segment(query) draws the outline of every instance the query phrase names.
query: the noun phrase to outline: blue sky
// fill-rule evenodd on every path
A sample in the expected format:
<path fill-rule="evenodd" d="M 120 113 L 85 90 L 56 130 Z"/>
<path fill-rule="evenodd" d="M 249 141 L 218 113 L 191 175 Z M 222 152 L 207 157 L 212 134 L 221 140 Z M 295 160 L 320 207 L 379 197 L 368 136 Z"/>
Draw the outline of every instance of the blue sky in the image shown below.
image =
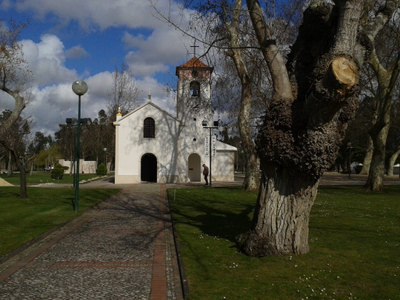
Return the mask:
<path fill-rule="evenodd" d="M 33 73 L 32 92 L 35 97 L 25 109 L 25 115 L 30 115 L 35 124 L 33 130 L 51 133 L 58 130 L 58 124 L 64 122 L 66 117 L 77 117 L 77 97 L 70 88 L 74 80 L 83 79 L 88 83 L 89 91 L 82 99 L 82 116 L 95 118 L 99 110 L 105 106 L 112 83 L 111 74 L 115 67 L 120 67 L 123 62 L 132 70 L 140 91 L 139 99 L 146 99 L 150 89 L 154 103 L 172 112 L 175 104 L 173 97 L 165 92 L 164 85 L 167 81 L 176 81 L 175 77 L 168 75 L 175 73 L 175 67 L 184 63 L 194 55 L 187 53 L 194 40 L 184 36 L 178 31 L 157 19 L 149 0 L 0 0 L 0 17 L 5 20 L 12 18 L 17 21 L 24 22 L 29 18 L 29 26 L 22 32 L 21 37 L 25 56 Z M 173 0 L 159 0 L 154 3 L 161 12 L 170 11 L 171 16 L 179 16 L 179 21 L 184 27 L 188 23 L 188 11 L 179 12 Z M 0 111 L 10 105 L 4 95 L 0 95 Z"/>

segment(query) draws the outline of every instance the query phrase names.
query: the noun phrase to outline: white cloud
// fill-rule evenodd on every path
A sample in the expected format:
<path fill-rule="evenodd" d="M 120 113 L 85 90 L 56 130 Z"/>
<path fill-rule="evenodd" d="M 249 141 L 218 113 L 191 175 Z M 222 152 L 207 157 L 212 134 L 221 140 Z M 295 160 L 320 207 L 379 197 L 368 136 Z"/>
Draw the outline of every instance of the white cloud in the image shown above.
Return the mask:
<path fill-rule="evenodd" d="M 69 81 L 68 83 L 55 84 L 41 89 L 35 87 L 32 92 L 36 97 L 26 108 L 24 113 L 31 116 L 36 125 L 34 131 L 50 131 L 53 133 L 59 130 L 58 124 L 64 124 L 66 118 L 77 118 L 78 114 L 78 96 L 72 90 L 72 85 Z M 81 97 L 81 118 L 96 118 L 98 113 L 101 109 L 105 109 L 107 98 L 112 86 L 112 81 L 110 73 L 104 72 L 85 79 L 89 88 L 87 93 Z"/>
<path fill-rule="evenodd" d="M 154 30 L 147 38 L 141 35 L 134 36 L 127 32 L 126 31 L 123 39 L 126 47 L 134 49 L 126 54 L 125 61 L 132 70 L 135 76 L 152 76 L 156 73 L 160 72 L 167 73 L 169 64 L 176 64 L 184 58 L 186 57 L 187 52 L 184 45 L 190 43 L 189 39 L 181 35 L 173 29 L 167 26 L 163 26 Z"/>
<path fill-rule="evenodd" d="M 48 34 L 41 37 L 41 41 L 37 44 L 30 40 L 25 40 L 21 41 L 23 48 L 24 56 L 28 63 L 29 69 L 33 72 L 34 76 L 33 84 L 40 87 L 56 83 L 65 82 L 71 82 L 76 79 L 77 76 L 75 70 L 70 70 L 64 66 L 66 57 L 64 51 L 64 45 L 57 36 Z"/>
<path fill-rule="evenodd" d="M 103 30 L 109 27 L 120 27 L 125 26 L 129 28 L 137 28 L 141 27 L 148 28 L 152 28 L 156 27 L 159 21 L 152 16 L 153 11 L 148 0 L 87 0 L 83 1 L 79 0 L 65 0 L 61 1 L 47 0 L 21 0 L 16 4 L 17 10 L 24 11 L 30 10 L 35 12 L 35 17 L 43 19 L 49 14 L 53 14 L 61 18 L 67 24 L 72 20 L 76 20 L 85 30 L 92 30 L 97 28 Z M 170 1 L 159 1 L 157 5 L 160 11 L 167 12 L 170 8 Z M 173 15 L 177 9 L 173 4 L 171 7 Z"/>
<path fill-rule="evenodd" d="M 65 54 L 66 58 L 73 59 L 78 59 L 80 58 L 89 56 L 89 55 L 82 46 L 78 45 L 79 46 L 75 46 L 65 51 Z"/>
<path fill-rule="evenodd" d="M 165 72 L 168 64 L 175 64 L 186 56 L 187 51 L 184 46 L 192 43 L 191 39 L 185 36 L 173 27 L 159 20 L 159 17 L 148 0 L 102 0 L 100 5 L 99 0 L 65 0 L 61 1 L 47 0 L 21 0 L 16 5 L 20 11 L 33 11 L 36 18 L 43 19 L 48 15 L 52 14 L 60 18 L 61 22 L 66 26 L 72 21 L 77 21 L 81 27 L 89 32 L 97 29 L 104 30 L 111 27 L 125 28 L 127 30 L 124 36 L 123 41 L 128 50 L 132 49 L 125 60 L 132 68 L 136 76 L 151 76 L 158 72 Z M 158 11 L 178 21 L 183 28 L 187 26 L 190 11 L 180 11 L 175 2 L 165 1 L 154 1 Z M 147 38 L 142 35 L 134 35 L 127 31 L 144 28 L 152 32 Z M 78 46 L 67 51 L 67 56 L 78 50 L 82 50 Z"/>

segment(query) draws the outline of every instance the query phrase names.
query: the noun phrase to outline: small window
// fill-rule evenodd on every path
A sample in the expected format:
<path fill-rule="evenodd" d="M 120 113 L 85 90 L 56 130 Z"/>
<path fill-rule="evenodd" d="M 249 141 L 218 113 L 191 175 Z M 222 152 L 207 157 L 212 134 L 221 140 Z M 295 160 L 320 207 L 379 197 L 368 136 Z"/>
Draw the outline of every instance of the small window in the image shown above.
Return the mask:
<path fill-rule="evenodd" d="M 144 138 L 155 138 L 155 124 L 154 119 L 150 118 L 146 118 L 144 121 Z"/>

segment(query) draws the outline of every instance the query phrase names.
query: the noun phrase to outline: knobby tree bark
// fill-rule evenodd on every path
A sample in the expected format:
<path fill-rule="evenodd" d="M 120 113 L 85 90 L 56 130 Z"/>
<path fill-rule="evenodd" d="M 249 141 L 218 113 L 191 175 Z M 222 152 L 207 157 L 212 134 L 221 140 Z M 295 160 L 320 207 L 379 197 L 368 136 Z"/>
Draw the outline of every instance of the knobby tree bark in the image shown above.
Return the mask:
<path fill-rule="evenodd" d="M 360 20 L 363 14 L 364 0 L 336 0 L 334 5 L 323 2 L 313 2 L 304 13 L 303 23 L 299 30 L 299 34 L 286 63 L 274 42 L 257 0 L 247 0 L 248 8 L 261 50 L 270 70 L 273 81 L 273 97 L 256 141 L 257 149 L 261 160 L 262 178 L 251 231 L 236 238 L 240 249 L 250 256 L 261 256 L 279 254 L 301 254 L 309 252 L 308 239 L 308 227 L 310 211 L 316 197 L 319 181 L 325 170 L 333 164 L 341 144 L 348 123 L 354 115 L 357 105 L 359 71 L 364 61 L 364 57 L 371 51 L 371 41 L 384 23 L 388 21 L 397 6 L 397 1 L 388 1 L 385 9 L 381 10 L 375 19 L 368 23 L 368 28 L 360 31 Z"/>

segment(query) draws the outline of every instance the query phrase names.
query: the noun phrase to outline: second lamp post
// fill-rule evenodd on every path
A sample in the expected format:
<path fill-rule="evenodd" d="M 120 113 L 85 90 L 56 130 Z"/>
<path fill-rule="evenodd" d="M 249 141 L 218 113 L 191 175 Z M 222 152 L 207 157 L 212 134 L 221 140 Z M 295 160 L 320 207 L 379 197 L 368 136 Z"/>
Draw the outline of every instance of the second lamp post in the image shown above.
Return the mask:
<path fill-rule="evenodd" d="M 205 129 L 209 129 L 209 177 L 209 185 L 211 188 L 212 184 L 212 169 L 211 165 L 212 163 L 212 159 L 211 157 L 213 152 L 212 149 L 212 130 L 218 128 L 218 121 L 214 121 L 214 126 L 207 126 L 207 121 L 203 119 L 202 124 L 203 128 Z"/>
<path fill-rule="evenodd" d="M 80 129 L 81 121 L 81 96 L 85 94 L 87 92 L 88 88 L 87 84 L 84 81 L 80 80 L 76 80 L 72 85 L 72 89 L 76 95 L 78 95 L 79 98 L 78 103 L 78 119 L 77 132 L 76 161 L 77 159 L 76 166 L 75 187 L 75 197 L 74 208 L 75 212 L 78 212 L 79 202 L 79 173 L 80 151 L 80 135 L 81 127 Z"/>

